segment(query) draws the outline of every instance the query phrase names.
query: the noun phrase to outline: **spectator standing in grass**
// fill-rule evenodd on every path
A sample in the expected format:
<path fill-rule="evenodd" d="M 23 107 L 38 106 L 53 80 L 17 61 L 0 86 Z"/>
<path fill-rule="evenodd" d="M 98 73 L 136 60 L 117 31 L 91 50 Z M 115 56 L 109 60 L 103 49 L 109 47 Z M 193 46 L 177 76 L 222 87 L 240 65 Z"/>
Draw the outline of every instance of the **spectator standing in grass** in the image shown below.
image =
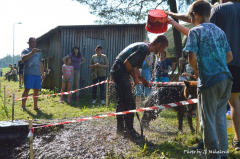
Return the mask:
<path fill-rule="evenodd" d="M 95 48 L 96 54 L 93 55 L 90 62 L 89 67 L 89 68 L 93 69 L 91 71 L 92 80 L 92 84 L 95 84 L 102 81 L 106 80 L 106 70 L 109 66 L 109 63 L 106 55 L 101 53 L 103 50 L 101 46 L 100 45 Z M 104 101 L 105 96 L 105 92 L 104 89 L 105 85 L 104 83 L 99 85 L 100 89 L 100 92 L 101 104 L 105 104 L 105 99 Z M 92 103 L 94 104 L 96 103 L 97 93 L 97 86 L 93 86 L 92 91 Z"/>
<path fill-rule="evenodd" d="M 153 72 L 154 82 L 169 82 L 169 78 L 168 71 L 169 73 L 168 67 L 171 66 L 171 72 L 174 68 L 174 64 L 173 64 L 170 59 L 166 58 L 166 53 L 165 51 L 163 52 L 159 52 L 160 56 L 156 62 L 155 63 L 155 67 Z"/>
<path fill-rule="evenodd" d="M 24 77 L 23 79 L 24 74 L 23 76 L 24 72 L 24 63 L 21 59 L 20 61 L 19 59 L 17 67 L 17 72 L 19 75 L 19 88 L 21 88 L 24 83 Z"/>
<path fill-rule="evenodd" d="M 150 82 L 151 80 L 151 69 L 153 62 L 153 57 L 150 53 L 148 56 L 146 56 L 145 60 L 143 62 L 141 74 L 143 78 L 144 78 L 148 81 Z M 139 109 L 140 109 L 141 103 L 141 96 L 144 88 L 144 93 L 145 97 L 149 96 L 151 92 L 151 88 L 150 87 L 146 87 L 142 85 L 144 84 L 140 84 L 136 86 L 136 108 Z"/>
<path fill-rule="evenodd" d="M 72 65 L 74 68 L 74 74 L 72 78 L 72 82 L 71 91 L 72 89 L 74 84 L 75 88 L 75 89 L 79 89 L 80 75 L 80 64 L 81 66 L 84 62 L 85 64 L 85 59 L 82 55 L 79 48 L 80 47 L 74 46 L 71 51 L 72 52 L 61 60 L 66 64 L 66 61 L 67 57 L 71 57 L 71 61 Z M 79 91 L 77 91 L 76 94 L 76 101 L 79 101 Z M 72 98 L 71 94 L 70 97 L 71 98 Z"/>
<path fill-rule="evenodd" d="M 240 22 L 240 0 L 220 0 L 220 5 L 217 5 L 212 8 L 210 18 L 210 22 L 215 24 L 216 25 L 224 31 L 227 37 L 227 39 L 232 50 L 233 58 L 233 59 L 228 65 L 230 71 L 233 77 L 233 82 L 230 99 L 229 98 L 229 102 L 231 109 L 231 116 L 233 123 L 234 128 L 235 130 L 235 134 L 232 142 L 232 146 L 238 151 L 240 150 L 240 117 L 239 119 L 240 113 L 240 99 L 239 101 L 240 95 L 240 61 L 240 47 L 239 43 L 240 39 L 240 28 L 239 30 Z M 171 24 L 177 29 L 181 32 L 186 35 L 188 35 L 189 29 L 180 25 L 172 19 L 168 19 L 169 23 Z M 191 23 L 191 18 L 185 14 L 178 14 L 170 12 L 165 12 L 168 14 L 174 18 L 175 18 Z"/>
<path fill-rule="evenodd" d="M 240 96 L 240 0 L 220 0 L 221 4 L 214 7 L 213 7 L 211 11 L 210 22 L 215 24 L 224 31 L 226 35 L 233 54 L 233 59 L 228 65 L 228 67 L 233 76 L 233 82 L 230 99 L 229 98 L 229 102 L 231 109 L 231 117 L 233 122 L 233 126 L 235 130 L 235 134 L 232 142 L 232 146 L 233 146 L 235 150 L 240 151 Z"/>
<path fill-rule="evenodd" d="M 38 96 L 39 94 L 39 89 L 41 89 L 41 76 L 44 80 L 45 76 L 44 73 L 44 69 L 42 61 L 42 56 L 39 49 L 36 48 L 36 40 L 34 37 L 30 37 L 28 42 L 29 46 L 29 48 L 24 49 L 21 54 L 22 61 L 24 61 L 24 67 L 25 65 L 24 74 L 24 81 L 25 89 L 22 95 L 22 97 L 27 97 L 30 90 L 31 89 L 33 89 L 33 96 Z M 39 109 L 37 103 L 38 103 L 38 99 L 37 97 L 33 99 L 34 101 L 34 110 L 41 110 Z M 22 110 L 25 111 L 26 111 L 26 100 L 28 99 L 22 99 Z"/>
<path fill-rule="evenodd" d="M 2 69 L 0 69 L 0 77 L 2 77 L 3 73 Z"/>
<path fill-rule="evenodd" d="M 232 76 L 226 64 L 232 60 L 232 53 L 225 34 L 220 28 L 210 22 L 209 20 L 211 9 L 209 2 L 202 0 L 197 0 L 190 6 L 188 15 L 191 19 L 191 23 L 195 25 L 189 32 L 186 46 L 184 50 L 189 51 L 189 62 L 193 69 L 195 75 L 198 79 L 198 98 L 200 119 L 203 132 L 203 139 L 206 150 L 206 158 L 227 158 L 228 143 L 226 121 L 226 106 L 230 96 L 232 84 Z M 172 20 L 170 20 L 170 24 L 174 24 Z M 217 153 L 211 153 L 211 151 L 215 152 Z"/>
<path fill-rule="evenodd" d="M 71 91 L 70 90 L 72 83 L 72 78 L 74 73 L 74 69 L 72 65 L 71 64 L 71 57 L 67 57 L 66 60 L 66 65 L 65 63 L 62 67 L 62 87 L 61 92 L 65 92 L 64 91 L 67 85 L 67 91 Z M 71 102 L 70 95 L 69 93 L 68 97 L 68 101 L 69 103 Z M 62 96 L 64 95 L 61 95 L 59 102 L 61 103 L 63 102 L 62 100 Z"/>

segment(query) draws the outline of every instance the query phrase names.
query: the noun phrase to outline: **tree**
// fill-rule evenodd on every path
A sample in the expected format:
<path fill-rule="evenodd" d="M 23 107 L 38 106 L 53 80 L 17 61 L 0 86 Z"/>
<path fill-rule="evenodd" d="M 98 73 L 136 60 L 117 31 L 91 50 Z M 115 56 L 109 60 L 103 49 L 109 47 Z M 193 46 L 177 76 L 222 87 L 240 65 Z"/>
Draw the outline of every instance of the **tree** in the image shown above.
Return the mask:
<path fill-rule="evenodd" d="M 176 50 L 175 54 L 177 59 L 179 59 L 181 57 L 182 53 L 182 44 L 181 33 L 175 28 L 173 28 L 173 33 L 175 48 L 175 52 Z M 168 3 L 170 7 L 171 12 L 177 13 L 177 7 L 176 7 L 177 5 L 175 0 L 169 0 Z M 178 22 L 178 19 L 174 19 L 174 20 Z M 179 68 L 178 71 L 180 71 Z"/>
<path fill-rule="evenodd" d="M 80 3 L 84 5 L 88 5 L 92 11 L 90 11 L 90 13 L 95 15 L 101 19 L 95 21 L 98 23 L 106 24 L 127 23 L 146 23 L 147 13 L 149 10 L 157 8 L 167 10 L 171 8 L 172 0 L 76 0 Z M 196 0 L 174 0 L 178 7 L 177 10 L 181 13 L 187 13 L 187 9 L 189 5 L 193 3 Z M 210 0 L 208 1 L 212 4 L 213 4 L 219 1 L 217 0 Z"/>
<path fill-rule="evenodd" d="M 79 3 L 88 5 L 92 10 L 90 13 L 95 15 L 101 19 L 95 21 L 95 22 L 105 24 L 128 23 L 145 23 L 148 15 L 148 11 L 152 9 L 159 8 L 166 10 L 170 10 L 171 12 L 178 13 L 178 12 L 187 13 L 187 8 L 190 4 L 194 2 L 196 0 L 177 0 L 179 1 L 173 0 L 77 0 Z M 181 35 L 179 31 L 177 31 L 174 27 L 173 32 L 176 54 L 177 59 L 181 57 L 182 51 L 182 46 Z M 211 3 L 213 4 L 218 1 L 216 0 L 211 0 Z M 178 22 L 177 18 L 174 20 Z M 177 5 L 178 3 L 178 7 L 177 9 Z"/>
<path fill-rule="evenodd" d="M 8 67 L 9 64 L 12 64 L 12 56 L 8 54 L 6 56 L 0 59 L 0 68 Z M 19 59 L 21 58 L 20 55 L 15 55 L 14 58 L 14 63 L 16 63 L 17 64 Z"/>
<path fill-rule="evenodd" d="M 171 4 L 170 0 L 90 0 L 77 0 L 79 3 L 84 4 L 89 6 L 92 11 L 90 13 L 95 15 L 101 19 L 95 21 L 98 23 L 105 24 L 127 23 L 145 23 L 148 13 L 149 10 L 157 8 L 167 10 L 169 9 L 168 5 Z M 193 2 L 195 0 L 178 0 L 178 10 L 184 12 L 187 10 L 187 6 Z"/>

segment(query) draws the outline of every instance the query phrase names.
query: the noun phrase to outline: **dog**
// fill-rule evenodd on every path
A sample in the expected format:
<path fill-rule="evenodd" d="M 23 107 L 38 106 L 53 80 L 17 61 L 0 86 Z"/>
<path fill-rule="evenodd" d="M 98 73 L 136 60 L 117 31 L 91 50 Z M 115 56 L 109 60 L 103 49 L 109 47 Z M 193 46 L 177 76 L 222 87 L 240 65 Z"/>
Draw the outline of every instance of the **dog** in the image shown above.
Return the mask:
<path fill-rule="evenodd" d="M 197 98 L 197 81 L 184 81 L 185 85 L 174 86 L 162 87 L 157 90 L 152 92 L 145 102 L 145 107 L 149 107 L 159 105 L 171 103 L 181 101 L 188 99 L 192 99 Z M 196 131 L 193 127 L 192 122 L 192 111 L 196 110 L 197 106 L 197 104 L 189 104 L 191 105 L 173 107 L 173 109 L 177 111 L 178 115 L 178 130 L 182 132 L 182 125 L 183 121 L 184 113 L 187 112 L 187 117 L 189 126 L 192 132 Z M 141 125 L 142 123 L 143 128 L 149 128 L 149 125 L 150 121 L 154 120 L 158 117 L 160 112 L 161 112 L 161 108 L 157 110 L 149 111 L 144 112 L 143 116 L 141 120 Z"/>

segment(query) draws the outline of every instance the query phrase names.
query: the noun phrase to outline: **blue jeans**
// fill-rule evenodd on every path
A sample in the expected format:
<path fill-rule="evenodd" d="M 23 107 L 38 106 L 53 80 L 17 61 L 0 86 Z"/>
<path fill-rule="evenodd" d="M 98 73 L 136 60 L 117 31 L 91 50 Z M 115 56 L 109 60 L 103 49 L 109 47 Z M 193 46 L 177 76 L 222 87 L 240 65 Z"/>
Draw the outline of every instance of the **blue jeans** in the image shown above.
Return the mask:
<path fill-rule="evenodd" d="M 226 123 L 226 106 L 230 97 L 232 85 L 232 81 L 229 79 L 227 79 L 205 90 L 199 91 L 198 90 L 198 94 L 199 108 L 198 106 L 201 127 L 203 131 L 203 140 L 207 154 L 207 158 L 214 158 L 218 159 L 222 158 L 219 156 L 228 156 L 228 154 L 224 154 L 212 153 L 209 151 L 218 151 L 227 152 L 228 148 L 227 128 Z"/>

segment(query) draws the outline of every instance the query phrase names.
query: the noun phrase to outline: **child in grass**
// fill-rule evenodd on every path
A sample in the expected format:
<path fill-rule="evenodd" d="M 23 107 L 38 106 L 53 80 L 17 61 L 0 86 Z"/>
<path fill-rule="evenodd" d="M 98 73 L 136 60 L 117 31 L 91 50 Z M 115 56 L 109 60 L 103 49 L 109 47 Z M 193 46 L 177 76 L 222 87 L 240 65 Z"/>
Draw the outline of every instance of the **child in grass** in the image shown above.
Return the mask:
<path fill-rule="evenodd" d="M 65 63 L 62 67 L 62 87 L 61 92 L 64 92 L 66 85 L 67 87 L 67 91 L 71 91 L 70 90 L 72 83 L 72 78 L 74 71 L 74 69 L 72 65 L 71 64 L 71 57 L 67 57 L 66 60 L 66 65 Z M 69 93 L 68 98 L 68 102 L 71 102 L 70 95 Z M 62 100 L 62 96 L 64 95 L 61 95 L 61 97 L 59 101 L 60 102 L 62 103 L 63 102 Z"/>
<path fill-rule="evenodd" d="M 221 29 L 214 24 L 210 23 L 209 16 L 210 18 L 211 8 L 209 2 L 202 0 L 197 0 L 190 6 L 188 15 L 191 19 L 191 23 L 196 26 L 189 30 L 177 24 L 172 20 L 169 20 L 169 23 L 176 27 L 180 31 L 185 34 L 188 34 L 188 37 L 185 50 L 189 51 L 189 62 L 193 69 L 195 75 L 198 80 L 198 96 L 199 110 L 201 121 L 201 126 L 203 130 L 203 139 L 206 150 L 206 158 L 214 158 L 218 159 L 223 158 L 227 158 L 228 143 L 226 121 L 226 106 L 230 97 L 232 82 L 232 75 L 226 65 L 233 59 L 232 53 L 225 34 Z"/>

